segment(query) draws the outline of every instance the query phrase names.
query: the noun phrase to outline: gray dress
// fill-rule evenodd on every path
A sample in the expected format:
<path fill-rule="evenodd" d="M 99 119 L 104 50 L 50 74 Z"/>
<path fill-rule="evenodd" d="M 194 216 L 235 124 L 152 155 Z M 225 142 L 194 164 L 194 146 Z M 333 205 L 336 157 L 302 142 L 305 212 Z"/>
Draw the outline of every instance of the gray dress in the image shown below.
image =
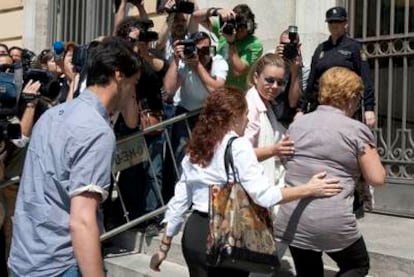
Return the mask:
<path fill-rule="evenodd" d="M 295 155 L 286 161 L 286 167 L 287 171 L 285 179 L 287 186 L 299 186 L 307 182 L 314 174 L 324 171 L 328 172 L 328 177 L 338 177 L 344 190 L 336 196 L 325 198 L 306 198 L 281 205 L 276 219 L 275 232 L 278 239 L 297 248 L 321 251 L 339 251 L 349 246 L 361 237 L 353 211 L 353 195 L 356 181 L 360 174 L 358 156 L 363 153 L 365 143 L 374 146 L 374 138 L 372 133 L 366 125 L 348 117 L 340 110 L 330 106 L 319 105 L 317 110 L 298 119 L 291 125 L 287 133 L 295 143 Z"/>

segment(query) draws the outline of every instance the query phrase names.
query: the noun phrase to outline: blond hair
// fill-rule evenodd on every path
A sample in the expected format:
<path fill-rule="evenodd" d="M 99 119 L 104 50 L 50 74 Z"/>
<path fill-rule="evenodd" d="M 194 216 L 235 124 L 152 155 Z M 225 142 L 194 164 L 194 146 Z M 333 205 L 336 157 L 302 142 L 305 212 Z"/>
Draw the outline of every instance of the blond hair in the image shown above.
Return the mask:
<path fill-rule="evenodd" d="M 349 106 L 350 101 L 357 99 L 359 99 L 362 95 L 364 88 L 363 82 L 360 76 L 359 76 L 353 71 L 349 69 L 342 67 L 334 67 L 327 70 L 321 77 L 319 81 L 319 103 L 323 105 L 328 105 L 344 110 Z"/>
<path fill-rule="evenodd" d="M 262 56 L 262 57 L 257 60 L 251 68 L 249 72 L 247 80 L 248 86 L 249 87 L 255 86 L 254 78 L 255 72 L 258 76 L 262 73 L 266 66 L 270 66 L 268 65 L 275 66 L 281 68 L 285 68 L 285 64 L 283 58 L 278 55 L 278 54 L 269 53 Z"/>

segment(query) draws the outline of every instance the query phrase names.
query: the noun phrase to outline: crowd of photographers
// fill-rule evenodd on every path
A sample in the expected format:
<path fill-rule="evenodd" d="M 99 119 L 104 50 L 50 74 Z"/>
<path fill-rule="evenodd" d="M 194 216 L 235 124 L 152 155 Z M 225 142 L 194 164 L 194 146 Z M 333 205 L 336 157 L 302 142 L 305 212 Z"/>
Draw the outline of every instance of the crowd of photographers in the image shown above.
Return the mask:
<path fill-rule="evenodd" d="M 200 109 L 209 93 L 226 85 L 248 91 L 247 77 L 252 66 L 263 54 L 263 44 L 254 34 L 256 28 L 255 15 L 248 5 L 240 4 L 231 9 L 214 7 L 199 10 L 196 3 L 176 0 L 158 1 L 158 12 L 168 12 L 166 20 L 159 33 L 152 31 L 153 23 L 148 17 L 142 0 L 120 0 L 117 5 L 113 35 L 128 41 L 142 62 L 140 79 L 136 86 L 136 96 L 139 115 L 112 115 L 113 126 L 118 139 L 175 116 Z M 0 117 L 1 145 L 0 178 L 7 181 L 20 174 L 24 157 L 24 151 L 29 139 L 32 126 L 44 111 L 50 107 L 77 97 L 84 89 L 87 77 L 83 69 L 89 50 L 99 44 L 101 37 L 85 45 L 79 45 L 74 42 L 55 42 L 51 48 L 44 49 L 37 55 L 29 50 L 0 44 L 0 81 L 8 93 L 0 95 L 1 111 Z M 166 150 L 166 138 L 163 129 L 152 131 L 144 136 L 150 152 L 151 161 L 138 164 L 121 172 L 118 183 L 129 220 L 138 217 L 155 209 L 172 197 L 177 176 L 173 165 L 175 161 L 179 167 L 189 135 L 185 122 L 178 122 L 169 129 L 173 154 Z M 276 119 L 286 127 L 293 121 L 298 103 L 306 84 L 309 68 L 303 65 L 297 27 L 291 26 L 282 33 L 272 52 L 280 56 L 285 61 L 286 75 L 282 84 L 277 80 L 264 80 L 272 86 L 281 85 L 286 88 L 272 103 Z M 18 186 L 10 185 L 1 188 L 0 223 L 5 239 L 2 243 L 9 246 L 13 208 Z M 105 206 L 107 228 L 122 223 L 125 215 L 119 202 L 111 202 L 110 197 Z M 149 236 L 157 234 L 160 220 L 156 218 L 141 226 Z M 137 7 L 140 16 L 126 16 L 126 7 L 131 4 Z M 198 118 L 191 118 L 189 124 L 190 130 Z M 14 88 L 6 87 L 9 83 L 22 84 Z M 16 130 L 16 122 L 20 123 L 21 133 Z M 20 79 L 18 72 L 22 72 Z"/>

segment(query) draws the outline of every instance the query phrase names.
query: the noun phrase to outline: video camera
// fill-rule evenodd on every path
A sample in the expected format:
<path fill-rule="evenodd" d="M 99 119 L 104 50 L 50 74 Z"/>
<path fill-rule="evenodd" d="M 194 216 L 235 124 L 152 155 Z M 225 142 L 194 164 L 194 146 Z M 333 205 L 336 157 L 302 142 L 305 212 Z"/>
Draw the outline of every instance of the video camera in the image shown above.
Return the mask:
<path fill-rule="evenodd" d="M 18 103 L 22 87 L 23 77 L 23 70 L 20 64 L 15 64 L 12 72 L 0 72 L 0 141 L 11 139 L 16 139 L 21 137 L 21 132 L 20 125 L 15 123 L 11 123 L 9 120 L 10 117 L 17 116 L 18 112 Z"/>
<path fill-rule="evenodd" d="M 299 40 L 298 31 L 298 27 L 293 25 L 290 25 L 288 29 L 289 33 L 288 34 L 290 42 L 284 45 L 283 54 L 284 58 L 287 60 L 291 60 L 295 59 L 298 55 L 298 44 Z"/>
<path fill-rule="evenodd" d="M 141 19 L 137 24 L 136 28 L 140 29 L 140 31 L 138 39 L 141 42 L 148 42 L 157 41 L 158 39 L 158 33 L 153 31 L 148 30 L 153 27 L 154 27 L 154 24 L 152 20 L 148 19 Z"/>
<path fill-rule="evenodd" d="M 157 13 L 161 14 L 165 11 L 168 13 L 179 13 L 192 14 L 194 11 L 194 3 L 186 0 L 176 0 L 176 4 L 170 9 L 166 9 L 165 6 L 166 0 L 157 0 Z"/>
<path fill-rule="evenodd" d="M 27 49 L 23 49 L 22 54 L 22 61 L 21 61 L 23 69 L 24 72 L 28 70 L 31 66 L 33 62 L 36 58 L 36 54 L 33 52 Z"/>
<path fill-rule="evenodd" d="M 34 82 L 39 81 L 41 85 L 39 89 L 40 96 L 44 97 L 51 100 L 55 100 L 59 96 L 61 87 L 59 80 L 58 82 L 57 76 L 55 76 L 46 70 L 30 68 L 24 73 L 23 77 L 25 85 L 30 79 Z M 36 96 L 33 94 L 28 94 L 22 93 L 22 97 L 25 101 L 29 102 L 33 100 Z"/>

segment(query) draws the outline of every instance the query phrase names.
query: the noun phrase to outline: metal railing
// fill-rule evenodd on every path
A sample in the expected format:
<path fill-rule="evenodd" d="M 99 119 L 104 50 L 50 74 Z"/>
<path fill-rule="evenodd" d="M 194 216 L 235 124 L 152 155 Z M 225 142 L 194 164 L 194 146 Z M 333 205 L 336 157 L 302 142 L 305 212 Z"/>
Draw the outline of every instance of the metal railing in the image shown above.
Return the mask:
<path fill-rule="evenodd" d="M 179 173 L 177 163 L 174 157 L 174 150 L 171 141 L 169 127 L 176 123 L 185 122 L 188 135 L 191 138 L 191 130 L 188 120 L 196 116 L 200 113 L 200 109 L 192 112 L 185 113 L 164 121 L 160 123 L 149 127 L 143 130 L 117 141 L 117 147 L 114 164 L 112 170 L 114 178 L 114 190 L 116 190 L 121 203 L 126 223 L 111 230 L 101 235 L 101 242 L 115 236 L 148 220 L 150 220 L 164 213 L 166 209 L 163 200 L 159 184 L 152 188 L 156 191 L 162 206 L 159 208 L 133 220 L 129 220 L 129 212 L 123 202 L 122 192 L 119 189 L 118 185 L 119 175 L 121 171 L 136 165 L 147 160 L 150 164 L 150 169 L 154 172 L 153 166 L 147 144 L 144 138 L 144 136 L 155 130 L 162 128 L 165 139 L 165 147 L 167 147 L 170 155 L 173 157 L 172 160 L 176 176 L 179 176 Z"/>

